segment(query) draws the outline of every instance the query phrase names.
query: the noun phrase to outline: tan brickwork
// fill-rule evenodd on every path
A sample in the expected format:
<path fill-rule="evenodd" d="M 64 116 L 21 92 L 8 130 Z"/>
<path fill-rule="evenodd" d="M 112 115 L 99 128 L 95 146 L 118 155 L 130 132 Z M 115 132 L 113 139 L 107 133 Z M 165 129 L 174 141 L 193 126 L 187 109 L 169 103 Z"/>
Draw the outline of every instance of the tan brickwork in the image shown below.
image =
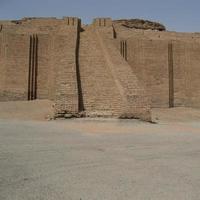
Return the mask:
<path fill-rule="evenodd" d="M 84 111 L 86 111 L 86 115 L 91 116 L 119 116 L 122 108 L 123 107 L 122 103 L 122 98 L 115 82 L 115 76 L 114 78 L 112 72 L 110 69 L 106 60 L 105 55 L 100 45 L 100 42 L 98 38 L 94 28 L 90 27 L 85 29 L 85 31 L 81 33 L 80 44 L 80 51 L 79 55 L 80 63 L 80 74 L 82 90 Z"/>
<path fill-rule="evenodd" d="M 55 68 L 56 75 L 55 80 L 55 109 L 56 113 L 71 113 L 73 114 L 78 113 L 78 92 L 76 68 L 76 57 L 75 53 L 76 45 L 76 30 L 67 37 L 63 35 L 64 36 L 55 36 L 54 39 L 54 47 L 53 64 Z"/>
<path fill-rule="evenodd" d="M 78 96 L 76 70 L 76 58 L 77 38 L 80 27 L 80 19 L 72 17 L 65 17 L 59 20 L 55 18 L 26 18 L 16 21 L 0 21 L 3 25 L 4 29 L 0 34 L 0 65 L 1 72 L 0 93 L 0 101 L 16 100 L 47 99 L 53 100 L 55 103 L 55 113 L 78 113 Z M 34 38 L 37 38 L 37 43 L 33 42 Z M 31 98 L 29 92 L 33 97 Z"/>
<path fill-rule="evenodd" d="M 168 62 L 168 42 L 166 41 L 151 40 L 143 39 L 136 39 L 132 38 L 127 40 L 127 46 L 128 62 L 132 67 L 133 71 L 137 74 L 138 78 L 143 82 L 148 93 L 149 98 L 151 99 L 151 103 L 152 107 L 169 107 L 169 85 Z"/>
<path fill-rule="evenodd" d="M 129 29 L 113 24 L 117 36 L 116 45 L 120 52 L 121 50 L 120 45 L 122 41 L 127 41 L 127 46 L 128 62 L 136 72 L 145 85 L 152 102 L 152 107 L 165 107 L 182 106 L 199 107 L 199 95 L 200 87 L 198 83 L 200 77 L 198 68 L 199 64 L 198 54 L 200 53 L 199 49 L 200 35 L 199 33 L 181 33 L 164 31 L 164 32 L 148 30 L 141 30 Z"/>
<path fill-rule="evenodd" d="M 28 92 L 28 84 L 27 86 L 28 79 L 29 57 L 29 37 L 26 35 L 7 34 L 3 34 L 1 38 L 2 38 L 1 51 L 1 58 L 2 58 L 1 62 L 2 76 L 0 96 L 0 101 L 17 100 L 27 100 Z"/>
<path fill-rule="evenodd" d="M 93 21 L 93 25 L 96 27 L 108 27 L 112 26 L 112 19 L 110 18 L 95 18 Z"/>
<path fill-rule="evenodd" d="M 198 107 L 200 107 L 200 55 L 199 57 L 200 49 L 200 44 L 192 42 L 187 42 L 173 41 L 173 60 L 174 82 L 174 105 L 177 106 Z"/>
<path fill-rule="evenodd" d="M 114 24 L 110 18 L 96 18 L 90 26 L 81 26 L 81 19 L 74 17 L 63 17 L 63 19 L 49 18 L 25 18 L 21 20 L 5 21 L 0 21 L 0 101 L 26 100 L 41 99 L 48 99 L 54 101 L 55 116 L 62 117 L 69 113 L 75 116 L 110 116 L 124 118 L 139 118 L 147 121 L 151 120 L 150 107 L 168 107 L 179 106 L 200 107 L 200 72 L 199 68 L 200 64 L 200 34 L 196 33 L 188 33 L 164 32 L 145 30 L 147 31 L 130 29 Z"/>
<path fill-rule="evenodd" d="M 107 37 L 107 31 L 98 29 L 97 31 L 96 29 L 97 35 L 101 43 L 101 46 L 103 50 L 108 65 L 111 71 L 121 96 L 123 104 L 121 107 L 121 117 L 134 118 L 139 118 L 147 121 L 151 121 L 151 117 L 150 104 L 149 98 L 142 83 L 139 80 L 136 73 L 131 69 L 131 67 L 121 55 L 120 57 L 120 52 L 115 48 L 114 43 L 113 45 L 114 40 Z"/>

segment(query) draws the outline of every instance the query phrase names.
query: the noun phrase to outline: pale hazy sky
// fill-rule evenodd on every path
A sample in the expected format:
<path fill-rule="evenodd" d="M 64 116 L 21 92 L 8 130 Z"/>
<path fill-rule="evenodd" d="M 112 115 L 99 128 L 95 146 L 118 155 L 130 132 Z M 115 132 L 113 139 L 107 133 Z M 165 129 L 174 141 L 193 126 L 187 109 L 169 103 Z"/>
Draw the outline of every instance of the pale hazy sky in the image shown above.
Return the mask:
<path fill-rule="evenodd" d="M 24 17 L 42 17 L 53 16 L 57 17 L 68 16 L 77 16 L 81 18 L 84 23 L 90 23 L 93 18 L 99 16 L 105 17 L 120 18 L 141 18 L 153 20 L 163 23 L 167 28 L 169 30 L 181 31 L 190 32 L 200 32 L 200 0 L 0 0 L 0 19 L 18 19 Z"/>

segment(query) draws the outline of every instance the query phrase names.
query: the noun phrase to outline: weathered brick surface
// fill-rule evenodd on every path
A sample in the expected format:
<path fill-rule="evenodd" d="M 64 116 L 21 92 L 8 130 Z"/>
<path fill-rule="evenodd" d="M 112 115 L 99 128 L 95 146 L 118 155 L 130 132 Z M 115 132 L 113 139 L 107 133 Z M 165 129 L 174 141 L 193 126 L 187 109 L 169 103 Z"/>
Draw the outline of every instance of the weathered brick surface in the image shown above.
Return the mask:
<path fill-rule="evenodd" d="M 116 44 L 120 52 L 120 41 L 127 40 L 128 63 L 129 63 L 146 86 L 147 91 L 152 101 L 152 107 L 165 107 L 182 106 L 199 107 L 199 95 L 200 87 L 198 83 L 200 77 L 198 68 L 200 62 L 198 58 L 199 50 L 200 34 L 196 33 L 187 33 L 165 32 L 148 31 L 127 29 L 122 27 L 114 27 L 118 37 Z M 169 48 L 171 43 L 171 51 Z"/>
<path fill-rule="evenodd" d="M 54 46 L 53 65 L 55 68 L 55 105 L 56 113 L 78 113 L 78 88 L 77 84 L 76 63 L 76 56 L 75 52 L 76 46 L 76 31 L 74 30 L 70 35 L 66 36 L 55 36 L 54 39 Z"/>
<path fill-rule="evenodd" d="M 6 22 L 4 21 L 0 21 L 0 25 L 1 23 L 3 26 L 2 32 L 9 32 L 21 34 L 28 34 L 38 33 L 36 34 L 43 33 L 66 34 L 69 29 L 73 29 L 80 25 L 80 19 L 72 17 L 64 17 L 63 19 L 49 18 L 25 18 L 21 20 L 11 21 Z"/>
<path fill-rule="evenodd" d="M 149 40 L 145 39 L 136 39 L 132 38 L 127 40 L 127 44 L 128 62 L 131 65 L 134 72 L 137 75 L 138 79 L 142 81 L 145 86 L 148 95 L 151 100 L 152 107 L 169 107 L 169 85 L 168 62 L 168 41 Z"/>
<path fill-rule="evenodd" d="M 4 57 L 4 53 L 3 38 L 3 34 L 0 33 L 0 75 L 1 73 L 0 80 L 0 89 L 1 93 L 3 91 L 5 86 L 4 87 L 5 77 L 5 70 Z"/>
<path fill-rule="evenodd" d="M 28 79 L 29 57 L 29 38 L 27 35 L 7 34 L 2 34 L 1 39 L 2 39 L 1 48 L 1 69 L 2 71 L 1 76 L 1 80 L 0 101 L 17 100 L 27 100 L 27 96 L 28 84 L 27 86 Z"/>
<path fill-rule="evenodd" d="M 51 68 L 50 67 L 50 45 L 50 38 L 48 34 L 43 34 L 37 35 L 38 37 L 38 67 L 37 86 L 37 98 L 40 99 L 48 99 L 49 97 L 49 76 Z"/>
<path fill-rule="evenodd" d="M 139 118 L 145 120 L 151 120 L 150 106 L 150 102 L 147 94 L 143 85 L 139 80 L 136 73 L 132 70 L 130 65 L 120 56 L 120 52 L 115 47 L 114 43 L 114 39 L 109 39 L 111 38 L 107 37 L 108 31 L 105 31 L 105 29 L 96 29 L 97 35 L 100 41 L 102 49 L 106 58 L 107 63 L 109 68 L 111 71 L 121 96 L 123 104 L 121 108 L 121 116 L 131 117 L 135 118 Z"/>
<path fill-rule="evenodd" d="M 116 24 L 112 25 L 114 26 L 118 38 L 125 38 L 123 39 L 132 38 L 148 39 L 165 40 L 181 40 L 186 41 L 190 40 L 195 41 L 195 42 L 200 40 L 200 33 L 183 33 L 179 32 L 161 31 L 144 30 L 138 29 L 133 29 L 127 28 L 123 26 L 120 26 Z"/>
<path fill-rule="evenodd" d="M 0 21 L 0 101 L 21 100 L 28 100 L 30 96 L 30 92 L 35 95 L 33 99 L 49 99 L 53 101 L 55 105 L 55 114 L 60 116 L 68 113 L 77 114 L 83 111 L 88 116 L 103 116 L 132 117 L 150 120 L 150 107 L 188 106 L 195 107 L 200 107 L 200 88 L 199 84 L 200 76 L 199 70 L 200 34 L 196 33 L 189 34 L 185 33 L 148 31 L 128 29 L 124 27 L 113 26 L 111 18 L 96 18 L 91 26 L 86 26 L 82 27 L 86 31 L 81 31 L 81 24 L 80 19 L 72 17 L 64 17 L 63 19 L 49 18 L 25 18 L 21 20 L 11 21 Z"/>
<path fill-rule="evenodd" d="M 200 55 L 199 57 L 200 49 L 200 44 L 192 42 L 187 42 L 173 41 L 172 46 L 173 44 L 173 60 L 174 82 L 174 106 L 179 106 L 200 107 Z"/>
<path fill-rule="evenodd" d="M 95 18 L 93 21 L 93 26 L 98 27 L 108 27 L 112 26 L 112 19 L 110 18 Z"/>
<path fill-rule="evenodd" d="M 77 39 L 80 22 L 79 18 L 66 17 L 60 20 L 54 18 L 28 19 L 30 18 L 12 22 L 8 21 L 0 22 L 4 26 L 0 34 L 0 68 L 1 72 L 0 93 L 0 101 L 17 100 L 28 100 L 29 86 L 30 84 L 34 85 L 33 87 L 36 92 L 36 97 L 39 99 L 52 99 L 55 103 L 55 113 L 78 113 L 78 95 L 76 71 L 76 57 Z M 32 45 L 30 41 L 31 37 L 37 37 L 37 48 Z M 35 77 L 30 77 L 30 72 L 32 74 L 32 68 L 36 69 L 36 82 Z M 28 80 L 31 78 L 31 82 Z"/>
<path fill-rule="evenodd" d="M 110 69 L 106 60 L 105 55 L 100 45 L 100 43 L 94 29 L 90 27 L 85 29 L 85 31 L 81 33 L 80 44 L 80 51 L 79 56 L 80 60 L 80 74 L 82 90 L 84 110 L 85 110 L 87 115 L 92 116 L 90 115 L 103 116 L 108 116 L 119 115 L 120 111 L 123 106 L 122 98 L 115 82 L 115 76 L 114 78 L 112 72 Z"/>

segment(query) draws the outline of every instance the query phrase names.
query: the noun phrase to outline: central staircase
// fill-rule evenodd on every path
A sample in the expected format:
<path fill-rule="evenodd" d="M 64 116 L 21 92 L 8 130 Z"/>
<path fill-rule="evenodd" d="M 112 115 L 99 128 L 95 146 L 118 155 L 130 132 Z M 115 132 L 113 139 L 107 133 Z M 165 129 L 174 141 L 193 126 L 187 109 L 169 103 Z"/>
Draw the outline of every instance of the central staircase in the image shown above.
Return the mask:
<path fill-rule="evenodd" d="M 123 106 L 122 98 L 116 85 L 112 73 L 109 68 L 100 45 L 94 27 L 84 27 L 84 32 L 83 30 L 80 34 L 79 59 L 79 65 L 81 85 L 83 105 L 83 108 L 87 116 L 116 116 L 120 113 Z"/>

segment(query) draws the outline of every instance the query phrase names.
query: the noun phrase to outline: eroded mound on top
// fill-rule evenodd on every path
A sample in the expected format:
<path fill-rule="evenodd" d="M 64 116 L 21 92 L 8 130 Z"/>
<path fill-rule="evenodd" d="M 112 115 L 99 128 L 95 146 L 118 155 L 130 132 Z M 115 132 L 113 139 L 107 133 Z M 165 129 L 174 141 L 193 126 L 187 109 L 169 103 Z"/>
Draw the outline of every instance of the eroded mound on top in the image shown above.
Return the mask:
<path fill-rule="evenodd" d="M 153 22 L 148 20 L 138 19 L 122 19 L 118 20 L 115 20 L 114 22 L 115 24 L 119 24 L 125 27 L 129 28 L 142 29 L 146 30 L 150 30 L 165 31 L 166 29 L 166 27 L 162 24 L 157 22 Z"/>

